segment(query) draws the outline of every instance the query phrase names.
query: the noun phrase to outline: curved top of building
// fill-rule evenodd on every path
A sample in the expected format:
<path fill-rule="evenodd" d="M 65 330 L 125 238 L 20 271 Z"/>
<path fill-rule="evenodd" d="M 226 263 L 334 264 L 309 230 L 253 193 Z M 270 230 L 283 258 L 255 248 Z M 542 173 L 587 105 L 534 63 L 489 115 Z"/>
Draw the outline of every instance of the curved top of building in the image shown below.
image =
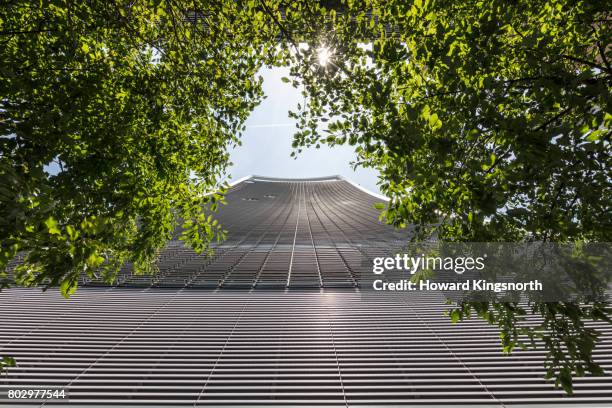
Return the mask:
<path fill-rule="evenodd" d="M 348 183 L 360 190 L 382 201 L 389 201 L 389 198 L 383 195 L 371 191 L 347 178 L 340 175 L 336 175 L 321 177 L 297 178 L 292 178 L 272 177 L 256 175 L 250 175 L 231 182 L 229 186 L 234 186 L 243 183 L 251 183 L 259 181 L 262 182 L 283 182 L 288 183 L 311 182 L 334 182 L 343 181 Z"/>
<path fill-rule="evenodd" d="M 342 177 L 338 175 L 327 176 L 321 177 L 297 178 L 288 178 L 270 177 L 257 175 L 248 176 L 249 178 L 256 181 L 273 182 L 316 182 L 337 181 L 341 181 Z"/>
<path fill-rule="evenodd" d="M 213 244 L 213 256 L 199 255 L 176 241 L 171 242 L 158 258 L 159 273 L 154 276 L 133 275 L 127 265 L 119 279 L 119 284 L 126 286 L 176 286 L 214 288 L 301 288 L 358 287 L 358 276 L 367 258 L 387 253 L 410 238 L 408 229 L 398 230 L 380 221 L 380 211 L 374 208 L 374 204 L 382 202 L 380 198 L 339 176 L 299 179 L 277 178 L 254 175 L 239 180 L 226 193 L 226 203 L 213 215 L 227 232 L 227 239 L 219 244 Z"/>

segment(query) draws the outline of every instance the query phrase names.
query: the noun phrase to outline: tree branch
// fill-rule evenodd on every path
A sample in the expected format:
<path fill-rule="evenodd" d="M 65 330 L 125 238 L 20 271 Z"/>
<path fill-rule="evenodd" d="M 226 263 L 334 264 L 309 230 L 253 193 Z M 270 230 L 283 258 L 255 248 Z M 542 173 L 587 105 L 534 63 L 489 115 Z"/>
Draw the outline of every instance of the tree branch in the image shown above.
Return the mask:
<path fill-rule="evenodd" d="M 535 131 L 539 131 L 544 129 L 551 124 L 559 119 L 563 116 L 567 114 L 571 109 L 571 107 L 568 107 L 562 111 L 557 114 L 553 117 L 544 123 L 532 130 Z"/>
<path fill-rule="evenodd" d="M 581 58 L 571 56 L 566 54 L 562 54 L 561 57 L 568 60 L 579 63 L 595 68 L 599 69 L 603 71 L 607 71 L 608 73 L 612 74 L 612 70 L 610 70 L 610 69 Z"/>
<path fill-rule="evenodd" d="M 0 31 L 0 35 L 5 36 L 3 35 L 11 36 L 16 35 L 31 34 L 50 33 L 54 32 L 58 32 L 57 30 L 43 29 L 39 29 L 37 30 L 28 30 L 16 31 L 12 30 L 4 31 Z"/>
<path fill-rule="evenodd" d="M 301 56 L 297 42 L 293 38 L 291 34 L 288 31 L 276 17 L 272 11 L 267 5 L 265 0 L 262 0 L 261 3 L 264 10 L 267 15 L 273 20 L 274 24 L 278 27 L 282 34 L 292 45 L 295 49 L 297 57 L 301 62 Z"/>

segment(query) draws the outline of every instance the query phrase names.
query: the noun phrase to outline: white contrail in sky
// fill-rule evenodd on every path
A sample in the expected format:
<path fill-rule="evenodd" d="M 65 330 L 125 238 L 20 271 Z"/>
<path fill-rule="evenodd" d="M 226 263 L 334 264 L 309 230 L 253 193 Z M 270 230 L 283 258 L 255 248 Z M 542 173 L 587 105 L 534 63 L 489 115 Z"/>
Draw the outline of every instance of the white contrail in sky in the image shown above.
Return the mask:
<path fill-rule="evenodd" d="M 285 127 L 292 127 L 296 125 L 293 123 L 277 123 L 275 124 L 269 124 L 251 125 L 247 125 L 246 128 L 266 128 Z"/>

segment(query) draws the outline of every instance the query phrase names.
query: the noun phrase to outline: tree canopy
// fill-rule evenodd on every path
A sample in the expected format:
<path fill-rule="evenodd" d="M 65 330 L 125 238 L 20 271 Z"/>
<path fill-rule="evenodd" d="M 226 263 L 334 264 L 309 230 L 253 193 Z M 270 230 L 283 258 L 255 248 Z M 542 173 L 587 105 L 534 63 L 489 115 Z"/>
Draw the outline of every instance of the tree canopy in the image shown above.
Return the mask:
<path fill-rule="evenodd" d="M 422 238 L 435 232 L 440 239 L 465 241 L 580 240 L 610 241 L 612 230 L 610 213 L 612 164 L 610 159 L 611 93 L 612 78 L 609 11 L 606 2 L 549 1 L 544 3 L 524 1 L 459 2 L 447 1 L 348 2 L 344 13 L 327 13 L 334 30 L 318 39 L 333 55 L 329 64 L 316 70 L 299 61 L 316 61 L 317 46 L 304 50 L 293 66 L 294 82 L 305 89 L 309 103 L 297 113 L 302 128 L 295 141 L 298 148 L 321 142 L 332 144 L 349 143 L 357 148 L 360 164 L 381 170 L 381 190 L 392 199 L 385 218 L 396 225 L 416 224 Z M 332 118 L 324 127 L 318 118 Z"/>
<path fill-rule="evenodd" d="M 0 8 L 0 233 L 0 272 L 18 252 L 28 253 L 23 264 L 15 270 L 18 284 L 60 284 L 65 295 L 75 290 L 79 273 L 100 274 L 111 280 L 124 261 L 133 261 L 136 270 L 148 271 L 157 249 L 165 244 L 179 223 L 183 228 L 182 238 L 201 251 L 209 241 L 223 234 L 219 224 L 201 210 L 205 205 L 213 209 L 220 199 L 220 179 L 228 162 L 227 145 L 237 142 L 245 120 L 263 96 L 257 72 L 265 61 L 270 62 L 272 41 L 264 41 L 268 28 L 257 18 L 252 4 L 235 2 L 182 3 L 173 7 L 161 1 L 96 1 L 88 2 L 54 1 L 44 5 L 28 1 L 12 1 Z M 199 9 L 198 22 L 189 21 L 189 9 Z"/>

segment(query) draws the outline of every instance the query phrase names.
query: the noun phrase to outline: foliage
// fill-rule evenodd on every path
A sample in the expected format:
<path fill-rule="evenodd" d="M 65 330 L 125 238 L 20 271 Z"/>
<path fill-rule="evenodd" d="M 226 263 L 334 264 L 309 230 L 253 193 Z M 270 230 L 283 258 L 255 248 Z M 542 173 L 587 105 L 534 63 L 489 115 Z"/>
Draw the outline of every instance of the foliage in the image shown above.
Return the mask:
<path fill-rule="evenodd" d="M 294 53 L 290 82 L 303 89 L 307 102 L 292 114 L 301 126 L 293 142 L 296 150 L 321 143 L 354 145 L 359 158 L 355 164 L 380 170 L 382 192 L 392 198 L 382 217 L 397 227 L 414 226 L 416 241 L 434 236 L 447 241 L 596 241 L 609 242 L 612 237 L 611 199 L 612 161 L 610 157 L 612 58 L 610 10 L 605 2 L 557 0 L 542 2 L 519 1 L 459 2 L 446 0 L 384 1 L 346 1 L 328 10 L 321 6 L 309 14 L 305 28 L 297 20 L 285 23 L 302 34 L 309 27 L 320 27 L 320 31 L 306 36 L 308 44 Z M 540 303 L 532 305 L 529 310 L 542 318 L 542 323 L 518 330 L 517 322 L 526 311 L 521 305 L 495 303 L 465 303 L 453 312 L 455 320 L 468 315 L 471 310 L 501 327 L 503 348 L 508 351 L 520 343 L 516 334 L 538 334 L 548 351 L 546 372 L 567 390 L 571 390 L 571 376 L 601 372 L 591 357 L 597 333 L 583 323 L 585 319 L 608 320 L 609 310 L 605 304 L 579 305 Z M 331 63 L 317 67 L 317 52 L 322 46 L 332 50 Z"/>
<path fill-rule="evenodd" d="M 569 394 L 573 394 L 573 376 L 584 376 L 586 372 L 595 375 L 604 375 L 603 369 L 593 359 L 592 353 L 595 348 L 599 334 L 595 329 L 584 324 L 587 320 L 603 320 L 610 323 L 610 313 L 609 304 L 602 302 L 596 302 L 592 304 L 580 304 L 565 302 L 531 302 L 527 308 L 517 303 L 485 302 L 466 302 L 450 310 L 449 315 L 454 323 L 470 317 L 472 313 L 492 324 L 497 325 L 500 329 L 500 337 L 504 353 L 510 354 L 515 348 L 542 347 L 546 350 L 545 362 L 546 378 L 555 378 L 555 384 L 562 387 Z M 526 319 L 528 311 L 533 315 L 542 316 L 536 324 Z"/>
<path fill-rule="evenodd" d="M 295 81 L 304 87 L 309 98 L 306 108 L 296 114 L 303 129 L 296 137 L 299 147 L 319 142 L 355 144 L 360 157 L 360 164 L 377 168 L 382 174 L 381 190 L 392 199 L 385 218 L 396 225 L 415 224 L 423 237 L 435 231 L 441 239 L 481 241 L 528 239 L 562 241 L 570 239 L 610 240 L 612 228 L 610 216 L 611 189 L 610 128 L 612 122 L 610 88 L 612 81 L 610 30 L 605 3 L 558 1 L 545 2 L 504 2 L 400 1 L 354 5 L 335 21 L 333 35 L 319 40 L 336 52 L 330 68 L 316 71 L 302 64 L 294 66 Z M 302 61 L 311 61 L 316 53 L 316 44 L 303 52 Z M 372 17 L 349 18 L 370 7 L 374 11 Z M 375 38 L 370 47 L 363 44 L 366 35 Z M 394 35 L 385 34 L 385 27 L 397 27 Z M 321 117 L 333 118 L 325 127 L 320 124 Z"/>
<path fill-rule="evenodd" d="M 133 261 L 136 271 L 149 272 L 156 252 L 181 225 L 182 238 L 198 250 L 204 250 L 211 239 L 222 237 L 221 227 L 202 208 L 215 209 L 221 199 L 219 181 L 228 162 L 227 145 L 237 143 L 244 121 L 262 97 L 261 80 L 255 74 L 265 61 L 272 62 L 271 41 L 264 41 L 269 30 L 261 20 L 253 19 L 253 3 L 231 2 L 109 1 L 78 2 L 61 0 L 41 3 L 21 0 L 6 2 L 0 9 L 0 219 L 0 278 L 6 278 L 7 264 L 18 252 L 27 254 L 24 264 L 15 269 L 15 280 L 22 285 L 59 285 L 65 296 L 76 290 L 78 274 L 99 275 L 111 281 L 124 261 Z M 187 18 L 195 8 L 201 12 L 196 25 Z"/>
<path fill-rule="evenodd" d="M 0 359 L 0 374 L 6 371 L 6 369 L 12 367 L 16 367 L 16 362 L 13 357 L 3 356 Z"/>

